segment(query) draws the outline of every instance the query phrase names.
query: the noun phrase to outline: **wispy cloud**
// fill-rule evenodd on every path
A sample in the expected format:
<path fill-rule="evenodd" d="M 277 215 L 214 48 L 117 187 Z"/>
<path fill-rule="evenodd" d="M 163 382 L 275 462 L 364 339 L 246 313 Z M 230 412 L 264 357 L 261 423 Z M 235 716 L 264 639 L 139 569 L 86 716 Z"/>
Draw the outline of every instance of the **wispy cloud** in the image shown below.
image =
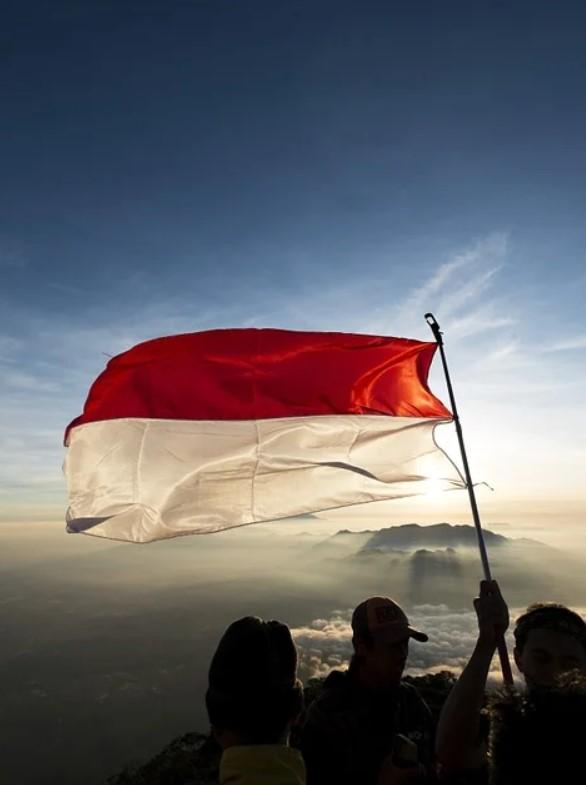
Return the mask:
<path fill-rule="evenodd" d="M 397 307 L 395 318 L 398 322 L 411 323 L 415 315 L 419 320 L 425 311 L 433 311 L 444 321 L 469 318 L 469 314 L 462 314 L 463 308 L 467 306 L 476 310 L 481 303 L 477 301 L 491 285 L 496 274 L 502 268 L 508 249 L 508 239 L 505 233 L 493 233 L 476 242 L 467 249 L 456 253 L 449 259 L 441 264 L 422 284 L 411 291 Z"/>
<path fill-rule="evenodd" d="M 493 303 L 485 305 L 481 305 L 474 311 L 448 321 L 450 337 L 461 340 L 473 336 L 512 327 L 518 322 L 514 317 L 499 315 Z"/>
<path fill-rule="evenodd" d="M 12 370 L 5 368 L 2 371 L 2 385 L 19 390 L 33 391 L 37 393 L 41 391 L 53 392 L 62 389 L 62 385 L 56 380 L 50 380 L 41 378 L 37 375 L 25 372 Z"/>
<path fill-rule="evenodd" d="M 560 352 L 576 350 L 586 349 L 586 334 L 585 334 L 561 340 L 550 345 L 543 347 L 543 351 L 548 352 Z"/>
<path fill-rule="evenodd" d="M 520 345 L 518 340 L 511 340 L 503 343 L 490 352 L 486 358 L 487 362 L 499 364 L 507 360 L 512 357 L 517 357 L 519 353 Z"/>
<path fill-rule="evenodd" d="M 479 270 L 470 270 L 468 275 L 462 280 L 457 283 L 449 292 L 445 292 L 441 298 L 441 312 L 443 317 L 449 319 L 455 314 L 460 313 L 464 307 L 471 305 L 476 308 L 480 299 L 490 287 L 496 274 L 503 268 L 499 265 L 483 271 Z"/>
<path fill-rule="evenodd" d="M 311 287 L 299 292 L 274 292 L 261 308 L 257 303 L 256 321 L 301 329 L 337 329 L 367 333 L 429 338 L 430 334 L 422 315 L 427 311 L 434 311 L 444 328 L 449 329 L 451 338 L 464 338 L 489 330 L 494 331 L 511 327 L 517 321 L 503 297 L 498 295 L 498 273 L 505 267 L 509 246 L 507 235 L 496 232 L 474 242 L 467 248 L 454 252 L 432 269 L 413 262 L 408 280 L 422 282 L 411 288 L 397 287 L 397 271 L 405 272 L 405 266 L 401 259 L 380 260 L 389 272 L 354 277 L 348 281 L 342 275 L 326 287 Z M 254 323 L 254 317 L 249 317 L 246 323 Z"/>

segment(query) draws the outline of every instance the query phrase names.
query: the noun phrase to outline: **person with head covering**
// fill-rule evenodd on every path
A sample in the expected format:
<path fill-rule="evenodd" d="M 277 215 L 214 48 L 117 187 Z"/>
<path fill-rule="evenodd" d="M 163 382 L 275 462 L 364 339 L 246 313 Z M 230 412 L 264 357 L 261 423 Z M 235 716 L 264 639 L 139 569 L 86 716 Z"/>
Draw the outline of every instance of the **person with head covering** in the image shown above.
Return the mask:
<path fill-rule="evenodd" d="M 213 734 L 222 748 L 219 779 L 221 785 L 305 785 L 305 769 L 301 753 L 288 745 L 289 728 L 301 712 L 303 703 L 303 689 L 297 678 L 297 653 L 288 627 L 277 621 L 265 621 L 255 617 L 245 617 L 231 624 L 222 637 L 210 665 L 205 701 Z"/>
<path fill-rule="evenodd" d="M 326 679 L 322 693 L 310 706 L 302 733 L 301 746 L 306 765 L 308 785 L 389 785 L 424 782 L 429 772 L 432 749 L 431 712 L 414 687 L 402 681 L 410 640 L 427 641 L 427 635 L 413 628 L 402 608 L 393 600 L 383 597 L 372 597 L 359 604 L 352 615 L 352 641 L 354 652 L 347 672 L 332 671 Z"/>

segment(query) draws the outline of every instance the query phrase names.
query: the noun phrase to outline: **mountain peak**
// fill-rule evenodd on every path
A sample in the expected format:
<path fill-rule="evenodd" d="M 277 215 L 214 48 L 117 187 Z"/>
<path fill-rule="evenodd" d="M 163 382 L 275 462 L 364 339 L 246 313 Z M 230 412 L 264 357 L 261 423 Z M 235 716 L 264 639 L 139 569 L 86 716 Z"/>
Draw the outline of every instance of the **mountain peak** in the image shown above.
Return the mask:
<path fill-rule="evenodd" d="M 346 539 L 362 540 L 359 549 L 363 552 L 373 550 L 410 550 L 422 548 L 471 547 L 477 547 L 477 536 L 475 527 L 467 524 L 452 524 L 445 522 L 429 525 L 422 525 L 415 523 L 409 523 L 373 531 L 352 532 L 345 530 L 338 532 L 334 537 L 340 536 Z M 512 542 L 509 538 L 488 530 L 484 530 L 485 541 L 492 546 L 502 546 Z"/>

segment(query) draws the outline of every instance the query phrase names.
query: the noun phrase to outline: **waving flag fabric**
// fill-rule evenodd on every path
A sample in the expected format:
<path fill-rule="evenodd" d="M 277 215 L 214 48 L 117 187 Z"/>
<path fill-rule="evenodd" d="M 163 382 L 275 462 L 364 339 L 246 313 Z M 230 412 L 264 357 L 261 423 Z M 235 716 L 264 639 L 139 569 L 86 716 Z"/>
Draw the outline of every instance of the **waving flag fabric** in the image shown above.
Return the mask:
<path fill-rule="evenodd" d="M 185 534 L 214 532 L 238 526 L 355 504 L 418 494 L 432 487 L 463 488 L 461 474 L 434 442 L 434 426 L 451 420 L 451 414 L 427 387 L 427 375 L 437 345 L 408 339 L 339 333 L 298 332 L 272 329 L 225 329 L 166 337 L 145 342 L 112 359 L 92 386 L 82 414 L 67 427 L 65 470 L 69 488 L 68 531 L 142 543 Z"/>

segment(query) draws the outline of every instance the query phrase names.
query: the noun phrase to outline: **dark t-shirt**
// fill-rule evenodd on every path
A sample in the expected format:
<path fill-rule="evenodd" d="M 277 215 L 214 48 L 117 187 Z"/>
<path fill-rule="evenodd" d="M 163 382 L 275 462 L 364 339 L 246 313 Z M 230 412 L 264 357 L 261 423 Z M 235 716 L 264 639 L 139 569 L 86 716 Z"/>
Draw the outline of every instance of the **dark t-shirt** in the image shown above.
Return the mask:
<path fill-rule="evenodd" d="M 307 785 L 374 785 L 383 760 L 392 752 L 395 735 L 401 733 L 417 745 L 418 763 L 431 764 L 433 746 L 431 712 L 414 687 L 402 682 L 394 692 L 371 691 L 360 687 L 350 672 L 333 671 L 325 681 L 322 693 L 310 706 L 302 734 L 301 746 L 307 769 Z"/>

